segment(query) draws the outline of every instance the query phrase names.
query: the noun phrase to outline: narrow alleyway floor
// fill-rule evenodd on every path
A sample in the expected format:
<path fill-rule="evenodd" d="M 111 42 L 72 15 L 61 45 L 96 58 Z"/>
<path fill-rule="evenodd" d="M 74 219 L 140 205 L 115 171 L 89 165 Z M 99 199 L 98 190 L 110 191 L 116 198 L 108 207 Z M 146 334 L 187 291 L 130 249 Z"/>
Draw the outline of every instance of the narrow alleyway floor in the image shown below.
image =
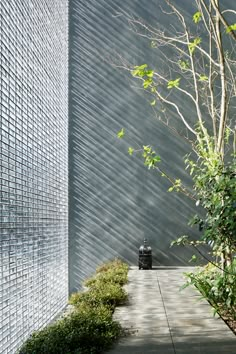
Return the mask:
<path fill-rule="evenodd" d="M 151 270 L 140 270 L 136 267 L 132 267 L 129 272 L 129 281 L 126 287 L 129 297 L 127 304 L 117 308 L 114 314 L 114 318 L 121 323 L 122 327 L 126 329 L 127 335 L 120 339 L 108 353 L 111 354 L 147 354 L 151 353 L 160 354 L 236 354 L 236 337 L 220 317 L 213 317 L 213 310 L 206 300 L 201 300 L 201 296 L 195 288 L 189 287 L 183 290 L 179 290 L 186 281 L 184 278 L 183 273 L 194 269 L 189 267 L 157 267 Z"/>

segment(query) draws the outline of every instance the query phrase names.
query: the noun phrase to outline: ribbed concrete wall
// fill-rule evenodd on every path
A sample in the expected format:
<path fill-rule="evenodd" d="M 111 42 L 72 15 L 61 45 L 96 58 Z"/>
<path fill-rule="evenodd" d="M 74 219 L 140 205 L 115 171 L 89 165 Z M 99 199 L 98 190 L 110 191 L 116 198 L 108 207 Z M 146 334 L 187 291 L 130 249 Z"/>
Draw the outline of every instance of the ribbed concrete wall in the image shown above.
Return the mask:
<path fill-rule="evenodd" d="M 150 42 L 136 36 L 131 30 L 122 12 L 144 18 L 150 25 L 161 24 L 164 28 L 170 25 L 168 16 L 162 16 L 159 6 L 164 1 L 152 0 L 125 1 L 119 0 L 108 1 L 102 0 L 71 0 L 70 5 L 70 160 L 70 275 L 70 291 L 76 290 L 80 285 L 82 280 L 92 272 L 97 265 L 103 261 L 116 256 L 123 258 L 131 264 L 137 264 L 137 250 L 144 237 L 148 238 L 153 249 L 155 265 L 186 265 L 191 257 L 191 251 L 183 248 L 170 248 L 170 242 L 178 236 L 188 233 L 198 236 L 198 230 L 189 229 L 186 225 L 191 215 L 195 214 L 195 205 L 187 198 L 167 192 L 169 182 L 155 172 L 146 170 L 139 158 L 127 156 L 128 145 L 141 144 L 152 144 L 162 157 L 163 162 L 162 167 L 175 177 L 186 179 L 184 168 L 183 157 L 189 150 L 189 146 L 177 137 L 155 117 L 147 98 L 143 93 L 132 87 L 132 78 L 123 72 L 115 69 L 108 62 L 114 61 L 118 54 L 134 65 L 146 62 L 153 66 L 164 65 L 159 61 L 158 52 L 150 49 Z M 115 135 L 123 126 L 128 133 L 127 142 L 118 140 Z M 184 9 L 191 20 L 194 9 L 190 9 L 185 1 L 178 1 L 178 5 Z M 184 99 L 180 104 L 191 112 L 190 107 L 186 106 Z M 177 128 L 182 129 L 181 124 L 177 123 Z"/>

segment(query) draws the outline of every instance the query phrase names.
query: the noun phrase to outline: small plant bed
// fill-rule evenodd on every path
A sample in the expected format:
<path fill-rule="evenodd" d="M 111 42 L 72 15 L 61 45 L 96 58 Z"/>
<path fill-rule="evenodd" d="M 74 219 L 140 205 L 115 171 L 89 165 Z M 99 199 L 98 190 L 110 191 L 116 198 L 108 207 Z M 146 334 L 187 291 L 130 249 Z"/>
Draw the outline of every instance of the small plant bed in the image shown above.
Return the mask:
<path fill-rule="evenodd" d="M 225 322 L 234 333 L 236 336 L 236 260 L 234 260 L 231 265 L 222 270 L 219 264 L 214 265 L 210 263 L 203 267 L 199 267 L 197 272 L 184 273 L 188 279 L 188 280 L 184 287 L 188 286 L 192 284 L 199 290 L 202 295 L 211 305 L 214 309 L 214 314 L 218 313 L 218 314 Z"/>
<path fill-rule="evenodd" d="M 73 305 L 73 311 L 59 320 L 43 329 L 32 334 L 19 351 L 19 354 L 93 354 L 100 353 L 111 346 L 114 341 L 122 334 L 122 329 L 119 323 L 113 320 L 112 316 L 115 308 L 127 299 L 127 294 L 122 287 L 127 281 L 128 269 L 128 265 L 117 259 L 104 264 L 97 269 L 96 275 L 86 281 L 85 283 L 87 290 L 83 292 L 79 292 L 72 294 L 69 302 Z"/>

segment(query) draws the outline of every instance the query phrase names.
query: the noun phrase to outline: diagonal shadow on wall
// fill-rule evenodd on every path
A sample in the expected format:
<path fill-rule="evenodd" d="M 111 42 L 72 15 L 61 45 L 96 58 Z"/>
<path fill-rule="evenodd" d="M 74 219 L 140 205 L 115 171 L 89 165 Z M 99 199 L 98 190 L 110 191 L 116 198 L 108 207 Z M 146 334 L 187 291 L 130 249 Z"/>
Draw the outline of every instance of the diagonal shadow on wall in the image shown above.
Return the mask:
<path fill-rule="evenodd" d="M 105 60 L 118 53 L 133 65 L 145 62 L 158 66 L 158 58 L 154 52 L 150 51 L 150 43 L 142 38 L 137 38 L 131 30 L 124 16 L 118 15 L 123 12 L 141 16 L 151 24 L 160 23 L 164 26 L 168 25 L 167 18 L 163 17 L 159 7 L 160 1 L 150 0 L 147 7 L 145 0 L 114 1 L 72 0 L 70 4 L 70 99 L 69 152 L 70 190 L 69 231 L 70 237 L 69 256 L 70 290 L 74 291 L 81 286 L 81 281 L 92 273 L 98 264 L 108 259 L 120 257 L 131 264 L 137 264 L 138 248 L 146 236 L 153 249 L 153 265 L 187 265 L 193 251 L 186 248 L 170 248 L 170 242 L 178 236 L 188 233 L 195 237 L 200 235 L 198 230 L 190 229 L 186 226 L 190 217 L 196 213 L 194 203 L 176 194 L 168 193 L 169 183 L 154 171 L 147 171 L 138 157 L 130 157 L 127 152 L 130 142 L 117 139 L 116 134 L 123 126 L 134 141 L 142 145 L 152 144 L 162 158 L 164 167 L 173 175 L 188 181 L 184 169 L 183 156 L 189 151 L 189 147 L 156 119 L 145 95 L 130 84 L 127 74 L 115 69 Z M 186 6 L 186 1 L 179 1 L 179 6 Z M 188 16 L 192 15 L 191 8 Z"/>

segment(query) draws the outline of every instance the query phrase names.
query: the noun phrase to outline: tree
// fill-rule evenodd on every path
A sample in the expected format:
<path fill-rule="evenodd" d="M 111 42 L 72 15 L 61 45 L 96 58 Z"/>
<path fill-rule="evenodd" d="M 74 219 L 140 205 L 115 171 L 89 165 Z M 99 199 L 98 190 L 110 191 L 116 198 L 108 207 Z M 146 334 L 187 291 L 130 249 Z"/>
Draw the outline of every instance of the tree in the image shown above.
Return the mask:
<path fill-rule="evenodd" d="M 130 67 L 124 65 L 131 73 L 134 78 L 142 80 L 142 88 L 152 96 L 151 103 L 153 109 L 161 104 L 163 113 L 159 119 L 171 129 L 177 130 L 175 122 L 171 118 L 174 110 L 185 129 L 184 139 L 188 140 L 190 144 L 190 153 L 185 160 L 187 168 L 192 176 L 193 186 L 189 189 L 178 179 L 173 179 L 162 171 L 159 164 L 160 159 L 151 146 L 143 146 L 141 149 L 145 164 L 150 168 L 155 168 L 169 179 L 172 184 L 170 190 L 177 190 L 196 200 L 205 210 L 204 233 L 200 241 L 213 244 L 213 253 L 217 256 L 221 253 L 223 269 L 232 262 L 232 254 L 236 248 L 236 166 L 235 162 L 236 150 L 236 122 L 234 110 L 236 99 L 236 84 L 235 80 L 236 66 L 235 52 L 236 36 L 236 23 L 234 23 L 236 12 L 233 8 L 224 8 L 220 0 L 191 0 L 195 6 L 195 11 L 190 22 L 177 6 L 177 1 L 165 0 L 167 8 L 161 10 L 171 18 L 169 29 L 155 28 L 132 16 L 126 14 L 128 20 L 133 31 L 150 41 L 152 49 L 158 51 L 159 60 L 162 60 L 162 66 L 156 70 L 145 64 Z M 183 98 L 189 108 L 188 112 L 184 111 L 179 103 Z M 203 223 L 199 217 L 195 215 L 193 223 Z M 131 146 L 129 152 L 130 156 L 137 151 Z M 187 243 L 188 239 L 184 237 L 180 241 Z M 124 137 L 124 129 L 120 133 Z"/>

